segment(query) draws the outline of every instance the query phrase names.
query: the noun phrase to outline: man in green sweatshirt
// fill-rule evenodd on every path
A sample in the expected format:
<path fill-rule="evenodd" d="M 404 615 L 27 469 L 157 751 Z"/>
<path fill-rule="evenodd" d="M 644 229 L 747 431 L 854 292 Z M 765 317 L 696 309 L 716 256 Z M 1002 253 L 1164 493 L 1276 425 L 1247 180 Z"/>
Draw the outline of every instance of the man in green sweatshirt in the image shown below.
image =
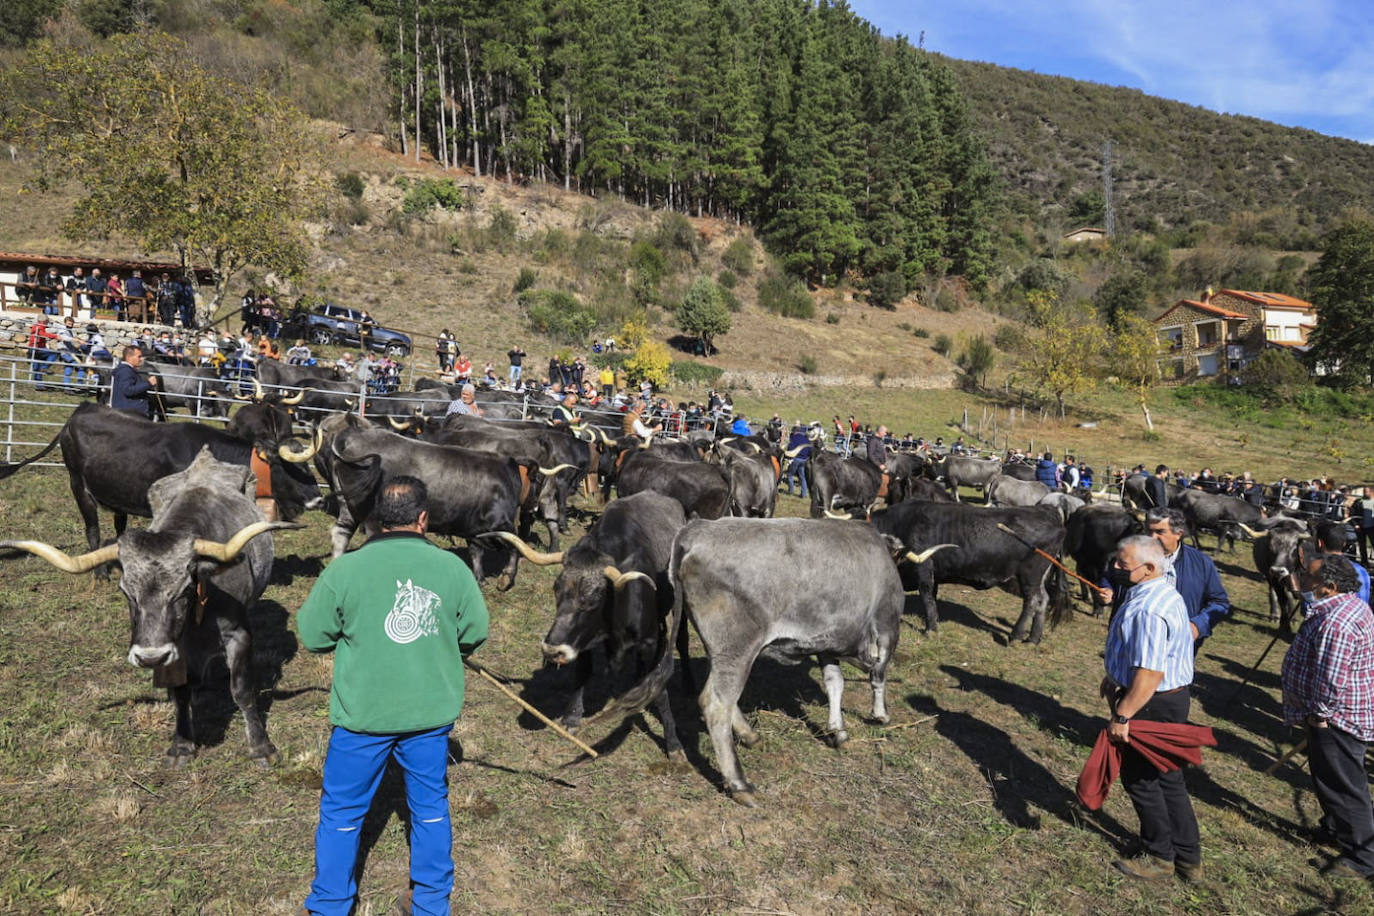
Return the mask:
<path fill-rule="evenodd" d="M 375 507 L 382 531 L 359 549 L 336 559 L 320 576 L 297 616 L 300 641 L 310 652 L 335 652 L 330 704 L 331 736 L 325 767 L 316 842 L 316 872 L 304 911 L 325 916 L 350 913 L 357 893 L 356 866 L 362 824 L 390 757 L 403 769 L 410 817 L 412 913 L 448 914 L 453 881 L 452 840 L 448 803 L 447 738 L 464 700 L 464 659 L 484 643 L 488 633 L 488 610 L 467 564 L 425 539 L 428 520 L 426 485 L 414 477 L 398 476 L 386 481 Z"/>

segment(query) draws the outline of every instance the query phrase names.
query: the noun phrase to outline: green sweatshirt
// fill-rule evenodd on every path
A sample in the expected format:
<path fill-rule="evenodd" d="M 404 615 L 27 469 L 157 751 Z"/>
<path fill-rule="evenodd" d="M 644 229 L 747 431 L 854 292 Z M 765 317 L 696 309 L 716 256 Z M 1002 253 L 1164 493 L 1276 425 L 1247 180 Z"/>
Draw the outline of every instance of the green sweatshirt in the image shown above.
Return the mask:
<path fill-rule="evenodd" d="M 379 535 L 357 550 L 335 559 L 320 576 L 296 617 L 301 642 L 310 652 L 336 652 L 329 710 L 331 723 L 356 732 L 387 734 L 427 730 L 454 722 L 461 712 L 465 685 L 463 660 L 487 639 L 489 618 L 481 592 L 467 564 L 413 532 L 390 532 Z"/>

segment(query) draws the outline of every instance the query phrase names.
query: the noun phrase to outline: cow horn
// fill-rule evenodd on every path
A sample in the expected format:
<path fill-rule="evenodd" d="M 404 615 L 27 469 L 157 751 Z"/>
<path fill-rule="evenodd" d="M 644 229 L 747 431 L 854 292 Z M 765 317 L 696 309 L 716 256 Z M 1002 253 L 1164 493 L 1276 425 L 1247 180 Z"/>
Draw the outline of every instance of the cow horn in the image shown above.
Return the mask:
<path fill-rule="evenodd" d="M 799 445 L 796 449 L 784 451 L 784 455 L 789 458 L 795 458 L 806 445 Z"/>
<path fill-rule="evenodd" d="M 547 553 L 536 551 L 520 538 L 510 532 L 502 531 L 496 531 L 482 536 L 487 537 L 496 537 L 512 545 L 525 559 L 539 566 L 557 565 L 563 562 L 563 552 Z"/>
<path fill-rule="evenodd" d="M 1268 536 L 1272 533 L 1268 530 L 1262 531 L 1256 531 L 1243 523 L 1239 522 L 1237 524 L 1251 539 L 1260 539 Z"/>
<path fill-rule="evenodd" d="M 235 399 L 246 401 L 252 401 L 254 396 L 241 394 L 236 389 L 232 394 Z"/>
<path fill-rule="evenodd" d="M 935 545 L 919 553 L 907 551 L 904 555 L 906 559 L 915 564 L 923 563 L 941 549 L 957 547 L 959 545 L 946 543 Z"/>
<path fill-rule="evenodd" d="M 756 443 L 750 442 L 745 443 L 753 450 L 753 454 L 759 454 L 762 452 L 762 448 Z"/>
<path fill-rule="evenodd" d="M 411 425 L 407 422 L 398 422 L 393 416 L 388 416 L 388 421 L 393 429 L 399 432 L 407 431 Z"/>
<path fill-rule="evenodd" d="M 260 521 L 251 524 L 241 529 L 226 542 L 222 543 L 210 540 L 198 538 L 193 541 L 193 550 L 196 554 L 214 559 L 221 563 L 229 563 L 234 561 L 250 540 L 261 534 L 274 530 L 306 527 L 297 523 Z"/>
<path fill-rule="evenodd" d="M 723 445 L 729 444 L 730 442 L 734 441 L 736 437 L 732 436 L 723 438 L 717 440 L 718 444 Z"/>
<path fill-rule="evenodd" d="M 283 396 L 278 399 L 279 404 L 290 406 L 297 406 L 303 399 L 305 392 L 303 389 L 297 391 L 296 395 L 292 398 L 285 397 Z"/>
<path fill-rule="evenodd" d="M 302 451 L 298 451 L 291 448 L 286 444 L 279 446 L 278 453 L 283 460 L 294 463 L 304 463 L 313 459 L 322 444 L 323 434 L 321 430 L 316 428 L 309 445 Z"/>
<path fill-rule="evenodd" d="M 86 572 L 102 564 L 118 559 L 119 547 L 118 543 L 108 545 L 76 557 L 70 555 L 46 543 L 38 541 L 21 540 L 0 542 L 0 548 L 8 548 L 24 550 L 42 558 L 63 571 L 76 574 Z"/>
<path fill-rule="evenodd" d="M 603 429 L 599 427 L 595 427 L 596 432 L 599 434 L 604 445 L 613 445 L 615 441 L 609 437 Z"/>
<path fill-rule="evenodd" d="M 826 518 L 841 520 L 853 520 L 853 514 L 841 514 L 835 513 L 828 509 L 823 509 Z"/>
<path fill-rule="evenodd" d="M 642 579 L 648 583 L 651 588 L 657 588 L 653 578 L 647 574 L 639 571 L 622 572 L 614 566 L 609 565 L 603 568 L 603 573 L 611 582 L 614 588 L 618 590 L 634 579 Z"/>
<path fill-rule="evenodd" d="M 547 477 L 553 476 L 562 470 L 575 468 L 575 465 L 567 463 L 561 463 L 551 468 L 538 467 L 538 471 L 543 475 Z"/>

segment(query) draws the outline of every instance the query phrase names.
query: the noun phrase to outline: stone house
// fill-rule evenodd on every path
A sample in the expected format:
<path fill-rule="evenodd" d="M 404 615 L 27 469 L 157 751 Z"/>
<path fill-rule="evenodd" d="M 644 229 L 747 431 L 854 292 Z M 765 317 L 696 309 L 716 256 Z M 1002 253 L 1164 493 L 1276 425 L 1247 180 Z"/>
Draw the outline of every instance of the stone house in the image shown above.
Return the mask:
<path fill-rule="evenodd" d="M 1083 242 L 1102 241 L 1106 239 L 1107 235 L 1105 229 L 1094 227 L 1081 227 L 1064 234 L 1062 240 L 1068 242 Z"/>
<path fill-rule="evenodd" d="M 1240 370 L 1267 347 L 1274 346 L 1305 352 L 1308 334 L 1317 324 L 1316 310 L 1310 303 L 1285 294 L 1224 289 L 1214 294 L 1210 289 L 1196 300 L 1182 299 L 1154 320 L 1162 350 L 1160 358 L 1161 380 L 1167 384 L 1228 375 Z"/>

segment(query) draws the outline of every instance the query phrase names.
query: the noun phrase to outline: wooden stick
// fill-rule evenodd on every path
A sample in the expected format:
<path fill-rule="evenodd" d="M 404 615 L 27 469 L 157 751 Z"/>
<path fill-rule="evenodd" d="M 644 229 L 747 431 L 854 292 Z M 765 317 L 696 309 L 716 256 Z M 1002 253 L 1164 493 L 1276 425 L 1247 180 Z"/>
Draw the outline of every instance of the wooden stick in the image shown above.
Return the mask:
<path fill-rule="evenodd" d="M 594 759 L 600 756 L 596 751 L 546 716 L 507 687 L 487 669 L 470 659 L 465 659 L 464 664 L 495 686 L 506 695 L 558 734 L 575 745 L 586 754 Z"/>
<path fill-rule="evenodd" d="M 996 527 L 1012 536 L 1039 554 L 1065 573 L 1085 584 L 1096 591 L 1102 587 L 1069 569 L 1061 562 L 1048 553 L 1036 547 L 1003 523 L 998 522 Z"/>
<path fill-rule="evenodd" d="M 1278 769 L 1296 755 L 1305 749 L 1307 744 L 1307 738 L 1304 737 L 1265 770 L 1264 775 L 1269 776 L 1273 775 Z"/>

